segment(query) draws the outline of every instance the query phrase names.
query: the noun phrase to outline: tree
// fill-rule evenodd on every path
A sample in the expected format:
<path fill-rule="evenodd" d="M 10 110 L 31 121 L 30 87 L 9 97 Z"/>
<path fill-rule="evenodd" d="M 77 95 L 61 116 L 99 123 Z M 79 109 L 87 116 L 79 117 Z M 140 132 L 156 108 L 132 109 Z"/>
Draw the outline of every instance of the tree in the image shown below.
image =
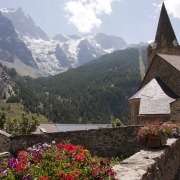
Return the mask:
<path fill-rule="evenodd" d="M 4 129 L 4 125 L 6 121 L 6 115 L 3 111 L 3 113 L 0 113 L 0 129 L 4 130 L 2 129 Z"/>
<path fill-rule="evenodd" d="M 37 119 L 33 117 L 29 118 L 27 114 L 22 114 L 22 116 L 20 120 L 19 131 L 20 134 L 28 134 L 36 130 L 36 128 L 39 124 Z"/>
<path fill-rule="evenodd" d="M 13 119 L 5 119 L 5 120 L 4 124 L 0 125 L 0 126 L 4 126 L 3 127 L 2 129 L 6 131 L 8 133 L 12 135 L 29 134 L 30 134 L 30 133 L 35 131 L 37 126 L 39 125 L 39 123 L 37 119 L 33 117 L 33 118 L 28 116 L 28 115 L 23 113 L 21 117 L 22 118 L 17 118 L 16 120 L 16 118 L 12 120 Z"/>

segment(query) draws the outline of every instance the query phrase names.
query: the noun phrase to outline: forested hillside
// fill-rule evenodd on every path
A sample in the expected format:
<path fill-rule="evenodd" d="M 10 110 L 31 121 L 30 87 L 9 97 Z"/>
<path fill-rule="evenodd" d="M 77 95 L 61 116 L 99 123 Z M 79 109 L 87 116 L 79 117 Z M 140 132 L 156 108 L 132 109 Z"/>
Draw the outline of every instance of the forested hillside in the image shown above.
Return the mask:
<path fill-rule="evenodd" d="M 134 94 L 139 87 L 141 79 L 140 77 L 139 62 L 139 54 L 137 49 L 128 49 L 117 51 L 111 54 L 102 56 L 102 57 L 76 69 L 73 69 L 61 74 L 44 78 L 33 79 L 28 77 L 24 79 L 15 78 L 20 88 L 18 96 L 26 108 L 30 110 L 44 115 L 51 120 L 58 123 L 86 123 L 90 121 L 93 123 L 110 123 L 111 117 L 119 118 L 125 122 L 128 122 L 128 98 Z M 142 48 L 143 57 L 145 57 L 144 53 L 146 52 Z"/>

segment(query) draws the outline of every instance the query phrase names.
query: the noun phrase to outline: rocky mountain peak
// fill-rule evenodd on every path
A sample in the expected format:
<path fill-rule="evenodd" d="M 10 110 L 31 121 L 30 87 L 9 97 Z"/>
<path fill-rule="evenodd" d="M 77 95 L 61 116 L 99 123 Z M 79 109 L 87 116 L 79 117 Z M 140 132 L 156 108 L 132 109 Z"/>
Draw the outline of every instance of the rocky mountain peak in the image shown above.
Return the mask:
<path fill-rule="evenodd" d="M 2 13 L 0 11 L 0 39 L 5 39 L 9 37 L 18 38 L 17 34 L 16 33 L 14 27 L 12 23 L 8 18 L 4 17 Z"/>
<path fill-rule="evenodd" d="M 20 17 L 26 16 L 25 15 L 25 13 L 23 11 L 21 7 L 18 7 L 16 11 L 15 11 L 17 16 Z"/>
<path fill-rule="evenodd" d="M 98 33 L 95 37 L 96 42 L 101 45 L 104 49 L 107 49 L 114 48 L 114 50 L 118 50 L 123 48 L 127 46 L 127 44 L 123 39 L 123 38 L 115 36 L 109 35 L 102 33 Z"/>
<path fill-rule="evenodd" d="M 36 26 L 35 22 L 33 20 L 30 16 L 25 14 L 20 6 L 16 11 L 2 11 L 3 15 L 7 17 L 7 18 L 11 20 L 17 32 L 19 32 L 19 34 L 23 36 L 27 36 L 31 38 L 47 40 L 49 40 L 48 36 L 47 35 L 40 27 Z"/>
<path fill-rule="evenodd" d="M 10 95 L 14 94 L 13 88 L 14 84 L 14 83 L 8 75 L 3 71 L 1 67 L 0 68 L 0 97 L 1 99 L 5 99 L 9 97 Z"/>
<path fill-rule="evenodd" d="M 14 62 L 16 58 L 17 58 L 26 64 L 30 66 L 36 67 L 36 63 L 35 63 L 31 53 L 27 48 L 24 42 L 22 42 L 18 36 L 12 23 L 7 17 L 4 17 L 1 13 L 0 18 L 0 59 L 6 61 L 10 62 Z"/>
<path fill-rule="evenodd" d="M 17 10 L 5 8 L 1 9 L 0 22 L 0 39 L 6 39 L 0 42 L 0 57 L 3 61 L 7 61 L 15 64 L 14 61 L 17 58 L 24 64 L 28 66 L 27 68 L 31 67 L 39 72 L 43 76 L 54 75 L 65 71 L 71 68 L 75 68 L 85 64 L 92 60 L 97 58 L 105 54 L 124 48 L 127 44 L 122 38 L 101 33 L 94 35 L 95 34 L 77 35 L 73 34 L 71 35 L 67 35 L 57 34 L 53 39 L 49 39 L 45 32 L 36 26 L 32 18 L 24 13 L 20 6 Z M 15 67 L 17 71 L 16 65 L 12 67 Z M 31 71 L 30 69 L 30 73 L 35 73 Z M 34 75 L 28 74 L 32 77 Z"/>

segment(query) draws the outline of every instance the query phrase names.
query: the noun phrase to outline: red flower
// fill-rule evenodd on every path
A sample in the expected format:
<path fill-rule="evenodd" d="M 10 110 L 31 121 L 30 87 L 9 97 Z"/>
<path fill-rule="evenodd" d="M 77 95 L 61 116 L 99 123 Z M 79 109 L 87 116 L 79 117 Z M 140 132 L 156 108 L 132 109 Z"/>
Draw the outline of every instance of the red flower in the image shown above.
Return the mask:
<path fill-rule="evenodd" d="M 74 164 L 70 163 L 68 166 L 69 168 L 73 168 L 74 166 Z"/>
<path fill-rule="evenodd" d="M 65 180 L 77 180 L 77 175 L 73 173 L 69 174 L 68 173 L 65 177 Z"/>
<path fill-rule="evenodd" d="M 90 165 L 92 166 L 96 166 L 98 164 L 95 162 L 91 162 Z"/>
<path fill-rule="evenodd" d="M 73 145 L 69 143 L 70 144 L 66 144 L 64 148 L 65 151 L 71 154 L 75 153 L 76 149 L 76 146 Z"/>
<path fill-rule="evenodd" d="M 19 151 L 18 154 L 18 156 L 22 156 L 26 157 L 28 154 L 26 151 Z"/>
<path fill-rule="evenodd" d="M 49 176 L 40 176 L 40 180 L 50 180 Z"/>
<path fill-rule="evenodd" d="M 98 168 L 92 170 L 92 174 L 95 178 L 97 176 L 100 171 L 100 169 Z"/>
<path fill-rule="evenodd" d="M 28 153 L 25 151 L 19 151 L 18 154 L 18 158 L 20 163 L 24 165 L 27 163 L 28 157 Z"/>
<path fill-rule="evenodd" d="M 85 157 L 85 156 L 82 152 L 81 154 L 77 154 L 75 157 L 75 159 L 77 162 L 81 162 L 84 161 Z"/>
<path fill-rule="evenodd" d="M 56 155 L 56 160 L 60 160 L 61 158 L 60 154 Z"/>
<path fill-rule="evenodd" d="M 64 144 L 60 143 L 59 143 L 55 146 L 59 149 L 60 149 L 64 147 Z"/>
<path fill-rule="evenodd" d="M 59 178 L 63 178 L 64 177 L 62 171 L 60 170 L 59 169 L 57 173 Z"/>
<path fill-rule="evenodd" d="M 16 165 L 16 171 L 19 172 L 23 171 L 25 167 L 23 164 L 19 163 L 17 164 Z"/>

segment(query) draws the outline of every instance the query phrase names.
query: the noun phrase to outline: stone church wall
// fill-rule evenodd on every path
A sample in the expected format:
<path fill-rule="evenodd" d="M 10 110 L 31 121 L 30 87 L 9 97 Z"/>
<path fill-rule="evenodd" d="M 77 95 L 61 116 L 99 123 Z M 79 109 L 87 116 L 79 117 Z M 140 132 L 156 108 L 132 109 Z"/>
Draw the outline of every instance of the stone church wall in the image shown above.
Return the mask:
<path fill-rule="evenodd" d="M 156 77 L 160 77 L 162 81 L 168 85 L 176 94 L 180 96 L 180 78 L 180 71 L 161 58 L 158 54 L 156 58 L 151 65 L 151 70 L 147 72 L 147 73 L 143 82 L 142 83 L 141 87 L 142 87 L 152 80 L 152 79 Z"/>
<path fill-rule="evenodd" d="M 140 103 L 140 99 L 132 99 L 130 100 L 129 101 L 129 108 L 130 116 L 131 120 L 130 118 L 130 124 L 133 125 L 139 124 L 138 119 L 139 109 Z"/>
<path fill-rule="evenodd" d="M 150 44 L 147 49 L 147 55 L 148 63 L 149 67 L 156 54 L 160 54 L 173 55 L 180 55 L 180 47 L 178 46 L 179 47 L 170 48 L 166 47 L 158 49 L 153 49 L 153 48 Z"/>
<path fill-rule="evenodd" d="M 154 122 L 165 122 L 170 121 L 170 115 L 163 114 L 159 115 L 155 115 L 151 114 L 153 115 L 138 115 L 138 123 L 141 124 L 148 124 Z"/>
<path fill-rule="evenodd" d="M 171 103 L 170 105 L 171 113 L 171 119 L 175 121 L 179 124 L 180 124 L 180 99 L 176 100 L 176 101 Z"/>

